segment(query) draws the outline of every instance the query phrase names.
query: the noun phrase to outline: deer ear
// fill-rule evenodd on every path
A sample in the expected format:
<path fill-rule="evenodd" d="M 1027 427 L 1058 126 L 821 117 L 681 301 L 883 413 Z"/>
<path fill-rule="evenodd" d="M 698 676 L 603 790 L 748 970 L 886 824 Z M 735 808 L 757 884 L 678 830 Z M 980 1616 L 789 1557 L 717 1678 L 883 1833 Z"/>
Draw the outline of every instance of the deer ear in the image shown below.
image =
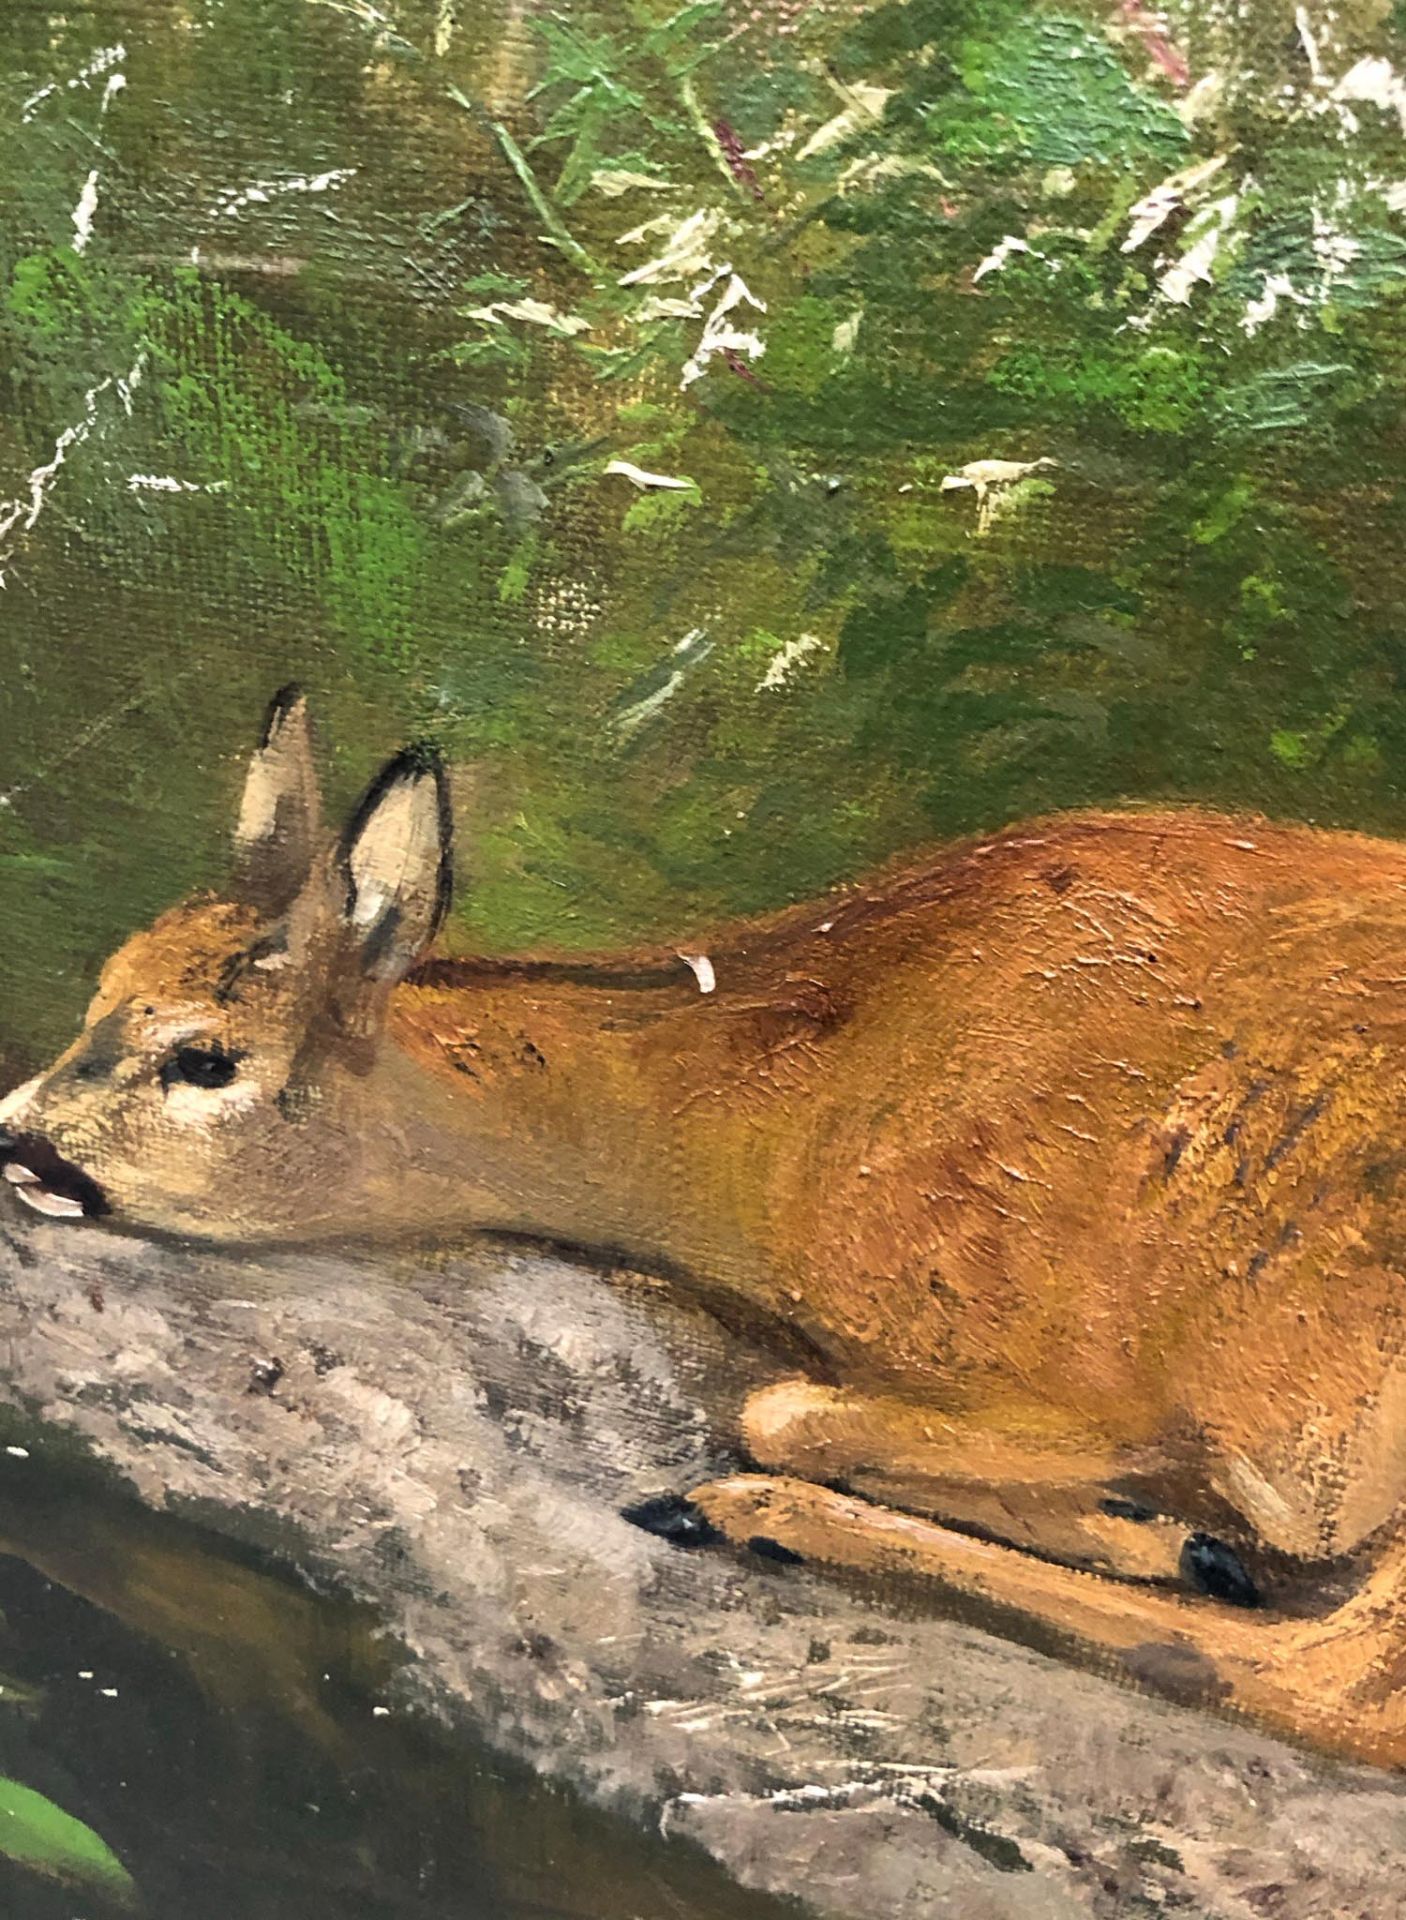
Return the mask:
<path fill-rule="evenodd" d="M 341 909 L 342 921 L 358 946 L 363 974 L 390 982 L 403 978 L 432 944 L 449 907 L 452 879 L 452 822 L 447 779 L 441 759 L 432 749 L 420 746 L 406 748 L 382 770 L 357 808 L 337 850 L 336 871 L 345 888 Z"/>
<path fill-rule="evenodd" d="M 236 896 L 272 917 L 285 911 L 308 881 L 318 847 L 321 811 L 306 701 L 300 689 L 290 685 L 275 695 L 268 712 L 260 744 L 251 758 L 234 835 Z"/>

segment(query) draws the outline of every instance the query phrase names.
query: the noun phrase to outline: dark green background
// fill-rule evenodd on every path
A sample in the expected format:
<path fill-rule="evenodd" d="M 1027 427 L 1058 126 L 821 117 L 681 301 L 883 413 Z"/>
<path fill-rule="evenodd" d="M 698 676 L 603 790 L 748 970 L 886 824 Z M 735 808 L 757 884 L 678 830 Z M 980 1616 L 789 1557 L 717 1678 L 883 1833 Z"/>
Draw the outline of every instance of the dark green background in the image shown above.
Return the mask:
<path fill-rule="evenodd" d="M 1022 0 L 919 0 L 874 7 L 617 0 L 551 11 L 519 0 L 110 0 L 60 10 L 13 0 L 0 23 L 0 497 L 19 496 L 100 381 L 144 365 L 129 417 L 109 386 L 29 531 L 7 537 L 1 618 L 0 1001 L 9 1052 L 37 1059 L 67 1030 L 101 956 L 130 924 L 219 872 L 240 759 L 271 689 L 296 674 L 314 689 L 339 803 L 404 736 L 433 735 L 462 767 L 460 944 L 582 946 L 694 929 L 822 887 L 901 847 L 1064 804 L 1175 795 L 1394 830 L 1403 817 L 1403 221 L 1390 196 L 1406 165 L 1396 114 L 1332 96 L 1358 58 L 1401 51 L 1400 8 L 1345 5 L 1310 61 L 1287 0 L 1225 10 L 1173 5 L 1164 42 L 1138 7 L 1031 8 Z M 715 221 L 712 263 L 730 262 L 767 310 L 732 314 L 766 344 L 679 386 L 703 320 L 649 314 L 706 276 L 621 288 L 667 237 L 620 243 L 632 226 Z M 1124 252 L 1130 205 L 1175 169 L 1221 154 L 1221 173 L 1139 250 Z M 1214 200 L 1238 195 L 1209 278 L 1181 305 L 1158 292 Z M 990 526 L 944 476 L 982 458 L 1056 461 L 999 498 Z M 528 296 L 590 324 L 573 336 L 471 310 Z M 103 78 L 66 86 L 98 48 L 123 44 L 125 87 L 101 113 Z M 613 457 L 696 482 L 688 492 L 642 492 L 602 470 Z M 99 192 L 92 244 L 75 254 L 73 213 L 91 167 Z M 1255 331 L 1244 316 L 1273 273 L 1293 290 Z M 1032 247 L 973 282 L 974 267 L 1007 235 Z M 131 474 L 163 474 L 216 492 L 132 491 Z M 759 687 L 780 648 L 808 645 L 781 687 Z M 334 167 L 356 171 L 323 194 L 280 189 Z M 607 197 L 602 169 L 661 181 Z M 853 123 L 808 154 L 815 131 L 849 107 Z M 638 717 L 681 658 L 678 688 Z M 220 209 L 260 181 L 270 197 Z"/>

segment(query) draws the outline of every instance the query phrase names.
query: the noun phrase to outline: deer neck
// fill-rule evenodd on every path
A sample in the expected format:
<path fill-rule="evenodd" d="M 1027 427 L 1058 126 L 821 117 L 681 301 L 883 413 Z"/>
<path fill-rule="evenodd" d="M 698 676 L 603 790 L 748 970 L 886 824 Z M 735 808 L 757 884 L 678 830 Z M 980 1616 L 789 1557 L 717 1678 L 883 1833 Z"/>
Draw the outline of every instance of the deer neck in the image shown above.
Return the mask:
<path fill-rule="evenodd" d="M 724 1010 L 700 995 L 691 977 L 678 964 L 660 983 L 586 982 L 536 968 L 509 979 L 445 966 L 396 990 L 387 1035 L 364 1089 L 381 1124 L 376 1192 L 367 1199 L 403 1227 L 466 1227 L 531 1235 L 602 1251 L 648 1267 L 675 1266 L 743 1286 L 766 1267 L 760 1208 L 768 1156 L 752 1108 L 746 1136 L 731 1093 L 735 1036 Z"/>

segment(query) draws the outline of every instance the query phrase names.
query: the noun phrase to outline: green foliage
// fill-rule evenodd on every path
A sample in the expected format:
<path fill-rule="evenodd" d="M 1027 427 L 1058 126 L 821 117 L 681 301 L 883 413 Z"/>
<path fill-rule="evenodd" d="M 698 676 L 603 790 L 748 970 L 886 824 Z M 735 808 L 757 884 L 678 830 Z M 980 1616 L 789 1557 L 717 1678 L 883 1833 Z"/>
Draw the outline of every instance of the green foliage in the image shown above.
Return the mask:
<path fill-rule="evenodd" d="M 0 161 L 24 192 L 0 226 L 6 381 L 0 472 L 32 473 L 100 384 L 144 371 L 128 405 L 105 388 L 37 527 L 11 555 L 15 753 L 47 766 L 97 711 L 98 690 L 59 685 L 52 607 L 100 600 L 146 638 L 143 673 L 200 688 L 196 754 L 159 756 L 117 785 L 122 847 L 78 807 L 60 832 L 28 801 L 0 822 L 0 904 L 26 898 L 52 946 L 84 896 L 104 895 L 92 942 L 120 923 L 137 875 L 218 876 L 218 823 L 256 691 L 302 671 L 333 715 L 344 790 L 399 732 L 434 732 L 458 760 L 483 760 L 457 938 L 496 944 L 601 943 L 776 904 L 914 841 L 1077 802 L 1174 795 L 1400 828 L 1406 787 L 1406 494 L 1399 480 L 1406 233 L 1396 119 L 1333 88 L 1364 54 L 1403 60 L 1399 22 L 1350 6 L 1319 37 L 1315 80 L 1287 0 L 1231 18 L 1175 0 L 1163 26 L 1119 6 L 944 0 L 782 7 L 769 27 L 724 0 L 584 0 L 529 12 L 516 39 L 490 0 L 459 8 L 461 35 L 442 46 L 421 0 L 384 0 L 380 27 L 351 12 L 225 0 L 219 28 L 155 81 L 153 45 L 110 111 L 95 243 L 75 254 L 71 215 L 91 159 L 92 88 L 64 119 L 18 110 L 51 69 L 16 41 Z M 302 177 L 349 168 L 346 185 L 213 213 L 234 181 Z M 114 23 L 105 16 L 42 55 L 70 73 Z M 161 845 L 161 810 L 176 804 L 200 824 L 179 850 Z M 201 492 L 134 493 L 131 474 L 173 475 Z M 153 743 L 177 731 L 114 681 Z M 632 486 L 617 460 L 688 487 Z M 173 213 L 170 179 L 196 182 Z"/>
<path fill-rule="evenodd" d="M 256 581 L 281 583 L 284 594 L 310 593 L 336 631 L 365 652 L 398 655 L 410 624 L 423 543 L 422 529 L 401 489 L 385 473 L 385 442 L 351 410 L 345 381 L 319 348 L 298 339 L 245 298 L 186 272 L 148 293 L 142 308 L 146 338 L 158 360 L 156 380 L 163 441 L 228 502 L 239 531 L 228 551 L 249 566 L 244 585 L 234 575 L 231 592 L 256 593 Z"/>
<path fill-rule="evenodd" d="M 14 1780 L 0 1777 L 0 1854 L 36 1871 L 128 1898 L 135 1894 L 132 1882 L 124 1866 L 99 1835 L 39 1793 Z"/>
<path fill-rule="evenodd" d="M 1079 20 L 1048 12 L 1026 15 L 992 37 L 967 39 L 954 63 L 959 86 L 951 88 L 933 121 L 941 149 L 954 158 L 1029 161 L 1043 167 L 1154 163 L 1172 166 L 1187 143 L 1186 131 L 1167 103 L 1133 82 L 1114 48 Z"/>

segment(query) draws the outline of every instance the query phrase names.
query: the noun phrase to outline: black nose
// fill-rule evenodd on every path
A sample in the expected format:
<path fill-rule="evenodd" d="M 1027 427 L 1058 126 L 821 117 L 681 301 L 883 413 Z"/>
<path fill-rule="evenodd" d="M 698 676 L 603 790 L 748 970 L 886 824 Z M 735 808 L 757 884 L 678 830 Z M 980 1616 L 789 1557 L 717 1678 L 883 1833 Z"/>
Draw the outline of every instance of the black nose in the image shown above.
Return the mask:
<path fill-rule="evenodd" d="M 0 1127 L 0 1163 L 10 1157 L 17 1142 L 17 1137 L 4 1127 Z"/>

